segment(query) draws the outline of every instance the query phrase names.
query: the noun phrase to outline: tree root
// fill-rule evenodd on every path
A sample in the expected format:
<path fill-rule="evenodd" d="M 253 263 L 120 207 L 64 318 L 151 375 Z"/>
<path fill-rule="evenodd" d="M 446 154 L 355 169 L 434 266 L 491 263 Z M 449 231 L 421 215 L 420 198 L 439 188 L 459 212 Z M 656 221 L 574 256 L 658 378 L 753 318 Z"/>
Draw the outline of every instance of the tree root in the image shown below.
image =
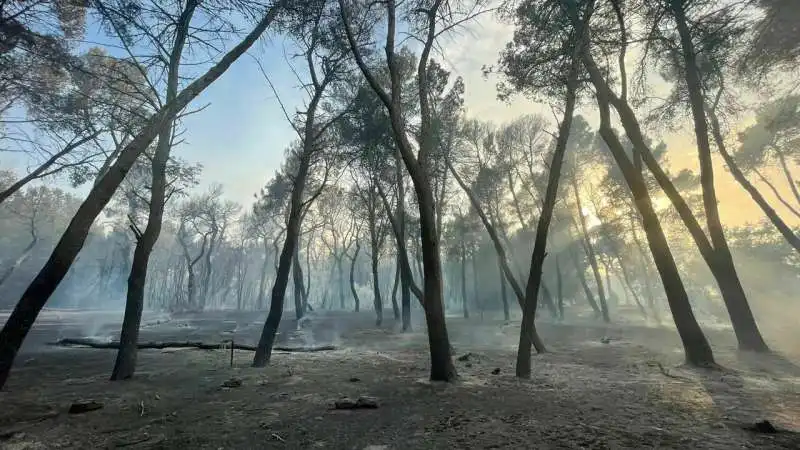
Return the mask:
<path fill-rule="evenodd" d="M 206 343 L 197 341 L 173 342 L 144 342 L 136 344 L 138 349 L 192 348 L 206 350 L 231 349 L 231 340 L 220 343 Z M 119 342 L 103 342 L 90 339 L 74 338 L 65 338 L 48 344 L 48 345 L 69 347 L 76 346 L 87 347 L 97 349 L 118 349 L 120 345 Z M 300 347 L 287 347 L 277 346 L 273 347 L 273 351 L 292 352 L 315 352 L 336 350 L 336 347 L 331 345 L 322 345 L 324 346 Z M 257 347 L 252 345 L 233 343 L 234 350 L 256 351 Z"/>

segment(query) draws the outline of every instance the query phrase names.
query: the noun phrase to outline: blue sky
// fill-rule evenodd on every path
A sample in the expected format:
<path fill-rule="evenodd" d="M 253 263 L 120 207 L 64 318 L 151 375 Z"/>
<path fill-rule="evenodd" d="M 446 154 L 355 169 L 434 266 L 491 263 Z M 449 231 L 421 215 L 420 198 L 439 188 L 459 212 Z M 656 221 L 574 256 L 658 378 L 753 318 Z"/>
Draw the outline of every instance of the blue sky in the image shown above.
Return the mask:
<path fill-rule="evenodd" d="M 284 49 L 288 44 L 279 36 L 266 34 L 219 79 L 198 97 L 189 109 L 210 104 L 205 110 L 184 118 L 184 143 L 172 151 L 175 155 L 204 166 L 198 191 L 220 182 L 225 188 L 226 197 L 246 205 L 281 165 L 285 149 L 296 136 L 262 74 L 254 58 L 260 60 L 290 113 L 303 104 L 304 95 L 299 88 L 299 81 L 285 63 Z M 500 47 L 507 41 L 510 30 L 487 15 L 453 39 L 441 41 L 448 58 L 442 61 L 441 55 L 433 54 L 435 59 L 440 60 L 457 75 L 464 76 L 467 85 L 466 104 L 468 110 L 481 117 L 491 117 L 499 121 L 508 120 L 524 112 L 531 112 L 530 103 L 523 101 L 508 105 L 498 102 L 495 97 L 494 82 L 482 80 L 480 66 L 494 62 Z M 125 56 L 124 51 L 116 46 L 119 42 L 106 36 L 100 31 L 96 21 L 91 21 L 79 51 L 99 45 L 115 56 Z M 13 168 L 23 174 L 30 162 L 16 155 L 1 154 L 0 166 Z M 47 180 L 48 184 L 57 184 L 69 189 L 65 181 Z M 76 194 L 85 195 L 90 188 L 86 185 L 76 190 Z M 190 67 L 183 67 L 182 74 L 197 72 Z M 296 66 L 301 76 L 304 72 L 301 62 Z M 242 28 L 250 26 L 242 23 Z"/>

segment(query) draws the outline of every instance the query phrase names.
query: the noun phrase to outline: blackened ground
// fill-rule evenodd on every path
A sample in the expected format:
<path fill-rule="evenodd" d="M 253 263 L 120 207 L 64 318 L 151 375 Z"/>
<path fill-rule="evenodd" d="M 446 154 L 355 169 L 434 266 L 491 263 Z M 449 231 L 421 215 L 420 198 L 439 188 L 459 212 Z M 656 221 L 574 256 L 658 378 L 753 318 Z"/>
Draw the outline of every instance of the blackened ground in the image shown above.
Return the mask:
<path fill-rule="evenodd" d="M 783 358 L 740 355 L 733 351 L 733 340 L 728 331 L 709 332 L 719 362 L 727 369 L 713 372 L 683 368 L 679 342 L 673 329 L 589 324 L 539 324 L 541 334 L 552 352 L 534 357 L 533 378 L 525 382 L 513 377 L 518 325 L 492 320 L 447 319 L 457 356 L 471 354 L 456 363 L 462 379 L 454 384 L 429 383 L 425 330 L 402 334 L 391 325 L 375 330 L 372 313 L 326 313 L 312 318 L 310 328 L 295 333 L 293 320 L 286 320 L 280 341 L 291 345 L 335 343 L 340 350 L 315 353 L 274 353 L 272 365 L 262 370 L 248 367 L 253 353 L 237 352 L 231 369 L 228 350 L 141 351 L 136 378 L 126 382 L 107 382 L 115 355 L 113 350 L 27 346 L 0 397 L 0 449 L 88 449 L 111 448 L 156 449 L 426 449 L 673 448 L 677 449 L 800 448 L 800 369 Z M 216 313 L 172 318 L 164 323 L 154 318 L 143 331 L 142 340 L 200 340 L 211 342 L 232 336 L 244 343 L 253 343 L 260 329 L 261 314 Z M 113 324 L 91 330 L 66 327 L 58 320 L 59 335 L 47 334 L 47 320 L 40 323 L 34 343 L 64 337 L 111 336 Z M 361 395 L 378 397 L 380 408 L 342 411 L 330 408 L 336 399 Z M 104 408 L 79 415 L 67 415 L 70 404 L 81 399 L 103 402 Z M 744 429 L 759 420 L 768 420 L 784 432 L 769 435 Z M 239 388 L 220 387 L 233 376 L 243 381 Z"/>

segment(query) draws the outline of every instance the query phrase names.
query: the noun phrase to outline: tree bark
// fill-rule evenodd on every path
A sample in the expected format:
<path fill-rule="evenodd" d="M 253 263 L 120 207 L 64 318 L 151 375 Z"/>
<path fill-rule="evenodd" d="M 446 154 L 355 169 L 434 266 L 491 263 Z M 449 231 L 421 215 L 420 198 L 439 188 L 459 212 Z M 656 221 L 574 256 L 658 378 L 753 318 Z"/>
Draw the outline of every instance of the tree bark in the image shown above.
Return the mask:
<path fill-rule="evenodd" d="M 336 258 L 337 274 L 338 291 L 339 297 L 340 309 L 345 310 L 345 300 L 344 285 L 345 281 L 343 269 L 342 264 L 343 254 L 340 253 Z"/>
<path fill-rule="evenodd" d="M 48 260 L 26 290 L 0 333 L 0 389 L 4 386 L 18 351 L 41 310 L 69 269 L 83 245 L 93 222 L 107 204 L 135 161 L 154 139 L 160 130 L 207 87 L 218 78 L 243 54 L 248 50 L 275 19 L 279 11 L 284 5 L 282 1 L 273 6 L 247 36 L 202 76 L 183 89 L 173 102 L 166 104 L 150 117 L 142 129 L 121 152 L 115 163 L 88 194 L 60 239 Z"/>

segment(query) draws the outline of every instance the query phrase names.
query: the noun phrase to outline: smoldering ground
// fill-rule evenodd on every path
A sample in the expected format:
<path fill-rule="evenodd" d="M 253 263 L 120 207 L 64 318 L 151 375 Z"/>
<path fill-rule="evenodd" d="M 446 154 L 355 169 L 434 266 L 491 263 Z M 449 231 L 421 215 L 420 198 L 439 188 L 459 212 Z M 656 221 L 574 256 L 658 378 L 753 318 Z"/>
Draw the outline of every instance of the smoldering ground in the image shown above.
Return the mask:
<path fill-rule="evenodd" d="M 519 325 L 493 317 L 467 319 L 448 317 L 460 380 L 449 386 L 427 381 L 427 340 L 422 323 L 416 322 L 414 332 L 400 333 L 390 319 L 384 327 L 375 328 L 373 312 L 313 312 L 303 329 L 287 319 L 279 332 L 281 345 L 335 344 L 337 350 L 312 353 L 276 353 L 267 368 L 251 369 L 252 352 L 235 351 L 232 368 L 229 349 L 199 351 L 190 349 L 140 350 L 137 377 L 123 384 L 106 381 L 115 351 L 45 346 L 29 348 L 2 395 L 1 434 L 5 448 L 300 448 L 485 448 L 701 448 L 724 449 L 745 446 L 761 448 L 796 448 L 800 417 L 800 368 L 776 357 L 740 356 L 729 329 L 708 332 L 724 370 L 702 370 L 683 367 L 681 346 L 673 329 L 615 324 L 605 326 L 589 319 L 560 324 L 542 318 L 538 327 L 551 352 L 536 356 L 531 381 L 513 377 L 514 354 Z M 170 321 L 143 327 L 140 341 L 223 341 L 235 323 L 234 340 L 253 343 L 261 326 L 254 313 L 216 312 L 172 317 Z M 355 398 L 366 394 L 380 402 L 375 410 L 336 410 L 331 406 L 342 397 Z M 46 331 L 46 322 L 37 324 L 42 341 L 85 331 L 77 322 L 64 322 L 59 330 Z M 75 416 L 65 413 L 71 403 L 86 400 L 101 402 L 103 409 Z M 767 419 L 781 431 L 773 434 L 748 431 L 748 425 Z M 238 387 L 224 387 L 232 379 L 240 380 Z"/>

